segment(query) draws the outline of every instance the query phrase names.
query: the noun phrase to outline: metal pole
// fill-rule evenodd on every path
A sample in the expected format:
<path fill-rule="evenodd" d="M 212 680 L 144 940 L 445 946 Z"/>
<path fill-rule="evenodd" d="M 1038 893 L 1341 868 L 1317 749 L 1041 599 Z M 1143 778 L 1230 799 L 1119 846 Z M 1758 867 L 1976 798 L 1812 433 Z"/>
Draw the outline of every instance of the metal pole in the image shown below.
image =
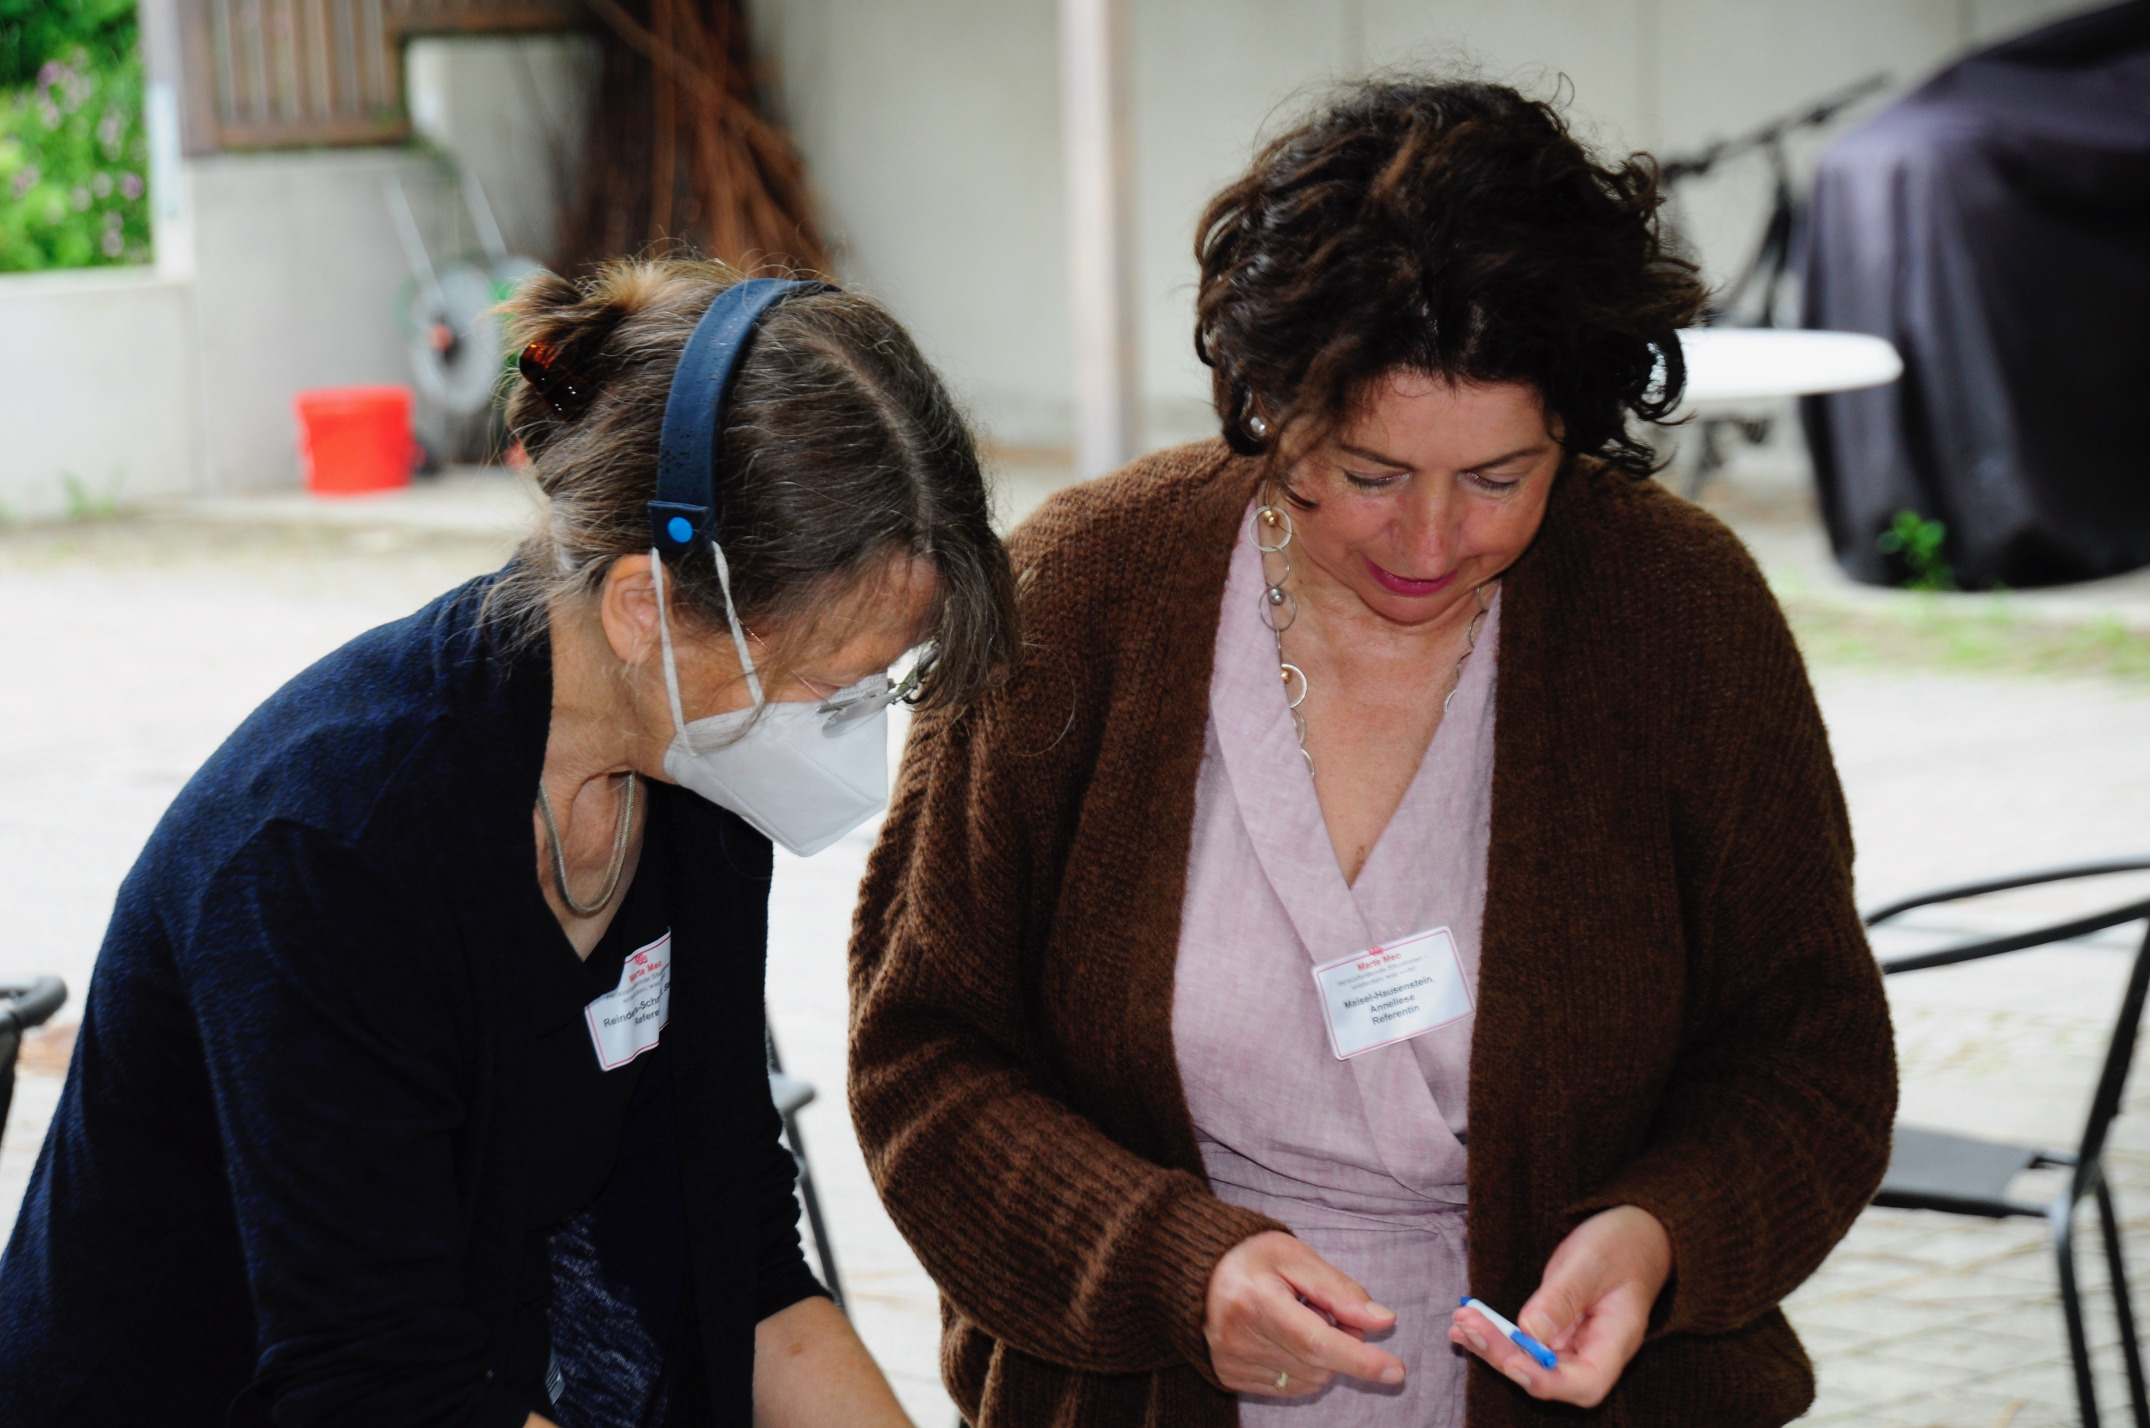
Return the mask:
<path fill-rule="evenodd" d="M 1075 375 L 1075 474 L 1085 478 L 1110 472 L 1134 456 L 1137 399 L 1132 224 L 1132 165 L 1127 76 L 1128 0 L 1060 0 L 1064 135 L 1068 180 L 1070 268 Z"/>

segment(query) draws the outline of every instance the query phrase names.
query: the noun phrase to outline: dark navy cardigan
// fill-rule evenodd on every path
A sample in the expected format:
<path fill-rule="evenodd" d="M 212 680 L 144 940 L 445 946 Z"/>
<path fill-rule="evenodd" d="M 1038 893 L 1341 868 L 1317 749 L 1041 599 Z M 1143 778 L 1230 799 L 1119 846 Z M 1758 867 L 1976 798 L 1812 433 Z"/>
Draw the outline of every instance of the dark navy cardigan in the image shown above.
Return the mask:
<path fill-rule="evenodd" d="M 73 1065 L 0 1272 L 0 1424 L 261 1423 L 371 1427 L 522 1424 L 528 1405 L 496 1377 L 515 1305 L 526 1137 L 535 1111 L 520 1096 L 533 1041 L 529 972 L 546 941 L 563 937 L 537 886 L 531 815 L 549 729 L 552 673 L 545 643 L 509 654 L 477 612 L 491 576 L 358 639 L 297 677 L 251 716 L 180 793 L 124 884 L 94 974 Z M 692 1282 L 692 1300 L 646 1307 L 686 1326 L 673 1361 L 700 1365 L 710 1421 L 750 1423 L 754 1324 L 817 1289 L 800 1256 L 792 1175 L 765 1080 L 761 1006 L 771 845 L 732 815 L 672 786 L 650 796 L 666 850 L 674 956 L 670 1020 L 661 1051 L 677 1129 L 659 1157 L 623 1155 L 615 1186 L 652 1164 L 678 1165 L 664 1185 L 627 1188 L 650 1213 L 632 1253 Z M 673 1412 L 704 1399 L 699 1383 L 675 1386 Z"/>

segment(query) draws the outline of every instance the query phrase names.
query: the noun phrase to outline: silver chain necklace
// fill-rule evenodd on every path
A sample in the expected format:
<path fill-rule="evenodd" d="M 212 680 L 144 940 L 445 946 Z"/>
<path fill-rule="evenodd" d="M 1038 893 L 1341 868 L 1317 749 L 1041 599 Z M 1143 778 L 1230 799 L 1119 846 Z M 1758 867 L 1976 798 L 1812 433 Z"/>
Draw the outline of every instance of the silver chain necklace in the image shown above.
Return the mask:
<path fill-rule="evenodd" d="M 1293 574 L 1289 549 L 1295 533 L 1289 510 L 1268 496 L 1256 510 L 1255 548 L 1261 553 L 1264 589 L 1260 597 L 1263 619 L 1274 635 L 1280 672 L 1298 744 L 1310 776 L 1315 772 L 1314 761 L 1306 747 L 1307 721 L 1301 708 L 1310 689 L 1304 670 L 1286 658 L 1283 635 L 1297 620 L 1296 598 L 1284 587 Z M 1467 628 L 1464 650 L 1454 665 L 1442 706 L 1444 716 L 1460 686 L 1462 673 L 1472 653 L 1490 604 L 1486 586 L 1479 586 L 1474 593 L 1478 607 Z M 1280 568 L 1272 579 L 1272 556 Z"/>
<path fill-rule="evenodd" d="M 552 872 L 559 896 L 570 911 L 582 918 L 593 917 L 605 909 L 617 893 L 626 862 L 633 824 L 638 778 L 632 770 L 626 773 L 625 793 L 614 836 L 614 843 L 604 885 L 595 902 L 587 905 L 578 902 L 569 890 L 563 844 L 549 797 L 541 785 L 536 802 L 548 839 Z"/>

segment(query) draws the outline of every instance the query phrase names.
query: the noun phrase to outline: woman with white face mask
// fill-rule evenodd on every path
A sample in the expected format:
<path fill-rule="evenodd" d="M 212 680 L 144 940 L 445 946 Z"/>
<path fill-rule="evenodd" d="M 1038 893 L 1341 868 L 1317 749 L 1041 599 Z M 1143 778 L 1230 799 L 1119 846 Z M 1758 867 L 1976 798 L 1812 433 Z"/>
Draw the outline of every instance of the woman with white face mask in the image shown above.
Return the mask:
<path fill-rule="evenodd" d="M 0 1421 L 21 1428 L 87 1424 L 831 1425 L 906 1424 L 886 1382 L 801 1258 L 793 1175 L 765 1078 L 761 1003 L 772 842 L 811 855 L 872 816 L 885 801 L 888 704 L 956 705 L 986 685 L 1013 647 L 1013 589 L 968 432 L 939 382 L 893 319 L 869 300 L 819 284 L 736 279 L 709 264 L 618 263 L 582 284 L 540 276 L 511 303 L 525 345 L 508 413 L 550 506 L 511 564 L 330 655 L 262 705 L 180 794 L 125 885 L 94 976 L 75 1062 L 0 1275 Z"/>

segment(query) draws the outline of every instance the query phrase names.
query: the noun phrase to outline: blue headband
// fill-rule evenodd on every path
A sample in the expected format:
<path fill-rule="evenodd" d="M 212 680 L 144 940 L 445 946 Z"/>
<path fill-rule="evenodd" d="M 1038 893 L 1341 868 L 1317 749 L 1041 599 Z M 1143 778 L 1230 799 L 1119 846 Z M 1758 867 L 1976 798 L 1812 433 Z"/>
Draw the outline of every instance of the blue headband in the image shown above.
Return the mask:
<path fill-rule="evenodd" d="M 836 289 L 820 282 L 747 278 L 722 291 L 700 319 L 685 348 L 670 385 L 661 434 L 655 499 L 648 506 L 653 545 L 662 553 L 679 554 L 712 537 L 715 522 L 714 463 L 725 401 L 741 354 L 763 315 L 775 304 L 791 297 Z"/>

